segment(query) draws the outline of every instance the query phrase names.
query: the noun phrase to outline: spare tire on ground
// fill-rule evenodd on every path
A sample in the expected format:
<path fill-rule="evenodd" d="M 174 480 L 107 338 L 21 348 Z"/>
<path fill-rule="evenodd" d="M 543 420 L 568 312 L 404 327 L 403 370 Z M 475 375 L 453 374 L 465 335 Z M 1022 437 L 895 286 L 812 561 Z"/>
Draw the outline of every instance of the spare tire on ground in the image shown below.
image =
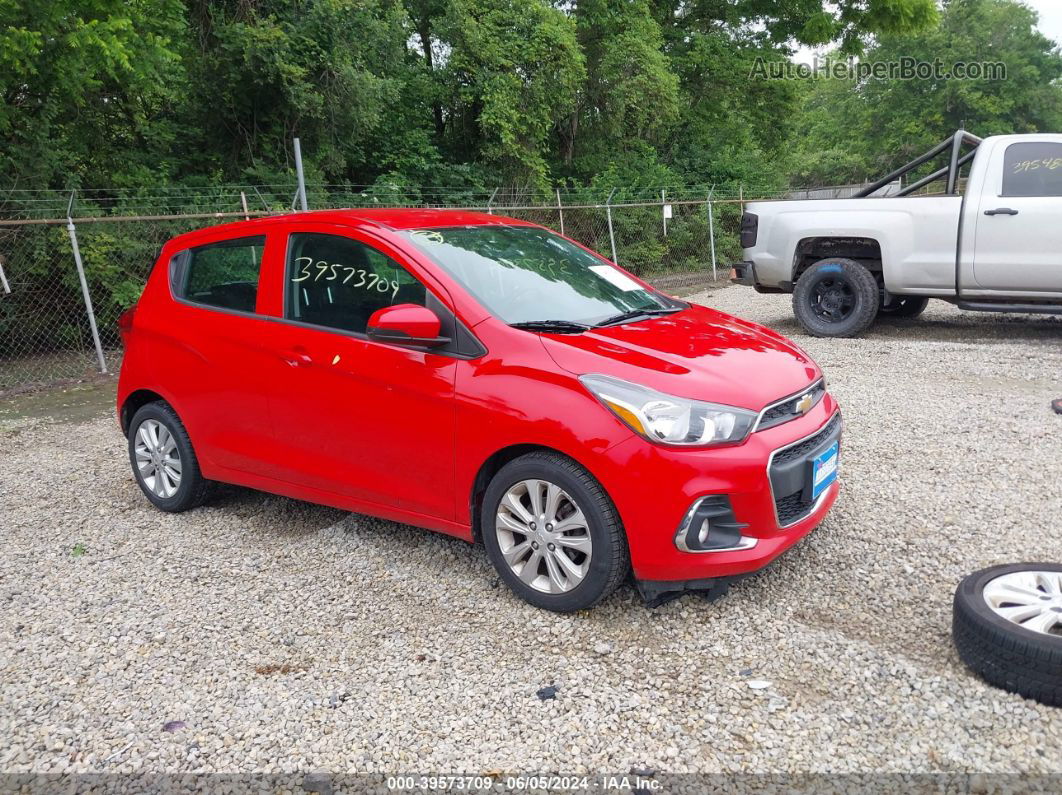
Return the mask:
<path fill-rule="evenodd" d="M 1038 563 L 998 565 L 967 576 L 956 589 L 953 605 L 953 638 L 960 657 L 966 665 L 991 684 L 1049 705 L 1062 706 L 1062 564 Z"/>

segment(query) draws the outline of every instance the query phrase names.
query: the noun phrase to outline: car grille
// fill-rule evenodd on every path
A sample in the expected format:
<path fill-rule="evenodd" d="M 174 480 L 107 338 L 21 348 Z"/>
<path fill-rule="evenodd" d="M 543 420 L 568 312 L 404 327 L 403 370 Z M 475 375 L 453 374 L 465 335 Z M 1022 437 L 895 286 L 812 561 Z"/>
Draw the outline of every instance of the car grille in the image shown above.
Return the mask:
<path fill-rule="evenodd" d="M 796 405 L 806 395 L 810 395 L 812 399 L 812 407 L 818 404 L 825 394 L 825 386 L 821 380 L 808 389 L 784 401 L 771 406 L 762 413 L 756 429 L 762 429 L 779 425 L 802 416 L 804 413 L 797 410 Z"/>
<path fill-rule="evenodd" d="M 771 460 L 771 466 L 805 458 L 837 430 L 842 421 L 839 413 L 835 415 L 819 432 L 797 444 L 775 453 Z M 813 510 L 815 502 L 805 500 L 803 489 L 787 495 L 775 495 L 774 500 L 779 527 L 785 527 L 801 520 Z"/>
<path fill-rule="evenodd" d="M 775 501 L 778 520 L 780 526 L 786 526 L 794 523 L 798 521 L 808 514 L 812 510 L 813 503 L 804 501 L 802 492 L 796 493 Z"/>
<path fill-rule="evenodd" d="M 831 420 L 818 432 L 804 441 L 775 453 L 771 463 L 782 463 L 804 457 L 822 443 L 825 438 L 834 431 L 841 422 L 840 414 L 835 414 Z"/>

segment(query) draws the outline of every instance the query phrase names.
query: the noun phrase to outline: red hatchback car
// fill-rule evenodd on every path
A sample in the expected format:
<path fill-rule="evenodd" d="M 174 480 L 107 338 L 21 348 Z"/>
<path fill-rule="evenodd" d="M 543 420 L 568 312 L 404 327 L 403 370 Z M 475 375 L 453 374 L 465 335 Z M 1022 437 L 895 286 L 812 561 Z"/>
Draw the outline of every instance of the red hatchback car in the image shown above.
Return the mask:
<path fill-rule="evenodd" d="M 818 366 L 796 345 L 769 329 L 666 296 L 584 247 L 531 223 L 475 212 L 394 209 L 303 213 L 212 227 L 176 237 L 165 245 L 136 307 L 121 318 L 125 351 L 117 406 L 135 476 L 148 499 L 165 511 L 187 510 L 204 502 L 214 481 L 232 483 L 428 528 L 483 544 L 500 575 L 519 596 L 545 609 L 568 611 L 589 607 L 611 593 L 632 569 L 639 590 L 651 603 L 685 590 L 721 590 L 730 579 L 761 568 L 818 525 L 835 500 L 841 417 Z"/>

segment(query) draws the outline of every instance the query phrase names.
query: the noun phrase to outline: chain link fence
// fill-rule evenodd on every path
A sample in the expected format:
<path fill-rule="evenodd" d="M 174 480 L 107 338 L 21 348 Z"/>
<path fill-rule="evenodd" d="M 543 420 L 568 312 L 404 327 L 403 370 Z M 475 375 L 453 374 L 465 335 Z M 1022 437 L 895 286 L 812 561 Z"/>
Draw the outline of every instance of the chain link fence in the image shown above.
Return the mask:
<path fill-rule="evenodd" d="M 135 303 L 163 243 L 175 235 L 211 224 L 290 211 L 295 202 L 295 185 L 190 189 L 149 195 L 110 191 L 80 191 L 74 195 L 45 191 L 10 191 L 0 201 L 0 328 L 0 394 L 97 376 L 101 371 L 116 372 L 122 355 L 117 323 L 120 314 Z M 672 190 L 672 197 L 659 191 L 612 191 L 607 198 L 587 192 L 556 193 L 552 200 L 470 190 L 375 186 L 370 190 L 341 186 L 318 186 L 308 189 L 312 209 L 377 206 L 427 206 L 482 210 L 537 223 L 563 233 L 600 253 L 670 294 L 690 294 L 726 277 L 729 264 L 741 255 L 738 239 L 742 203 L 754 194 L 744 187 L 726 191 L 701 190 L 697 199 L 692 189 Z M 74 254 L 75 237 L 99 339 L 98 350 Z M 764 190 L 754 192 L 757 199 L 771 196 Z"/>

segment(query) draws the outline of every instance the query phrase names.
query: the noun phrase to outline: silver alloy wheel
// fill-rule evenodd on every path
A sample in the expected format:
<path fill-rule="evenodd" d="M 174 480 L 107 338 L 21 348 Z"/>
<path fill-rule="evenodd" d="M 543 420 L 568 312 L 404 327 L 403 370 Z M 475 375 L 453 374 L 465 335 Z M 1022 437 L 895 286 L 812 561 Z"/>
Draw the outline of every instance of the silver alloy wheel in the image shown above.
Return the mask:
<path fill-rule="evenodd" d="M 496 535 L 503 558 L 520 580 L 536 590 L 551 594 L 568 593 L 579 585 L 588 573 L 592 552 L 592 542 L 587 521 L 582 511 L 571 496 L 557 485 L 546 480 L 528 479 L 514 484 L 501 499 L 496 514 Z"/>
<path fill-rule="evenodd" d="M 1062 632 L 1062 572 L 1027 570 L 1007 573 L 991 580 L 984 586 L 983 595 L 986 602 L 995 614 L 1026 629 L 1045 634 L 1056 635 Z"/>
<path fill-rule="evenodd" d="M 167 499 L 173 496 L 180 486 L 182 467 L 179 453 L 174 436 L 165 425 L 154 419 L 148 419 L 141 423 L 136 433 L 134 451 L 137 466 L 140 478 L 147 488 L 159 497 Z"/>

